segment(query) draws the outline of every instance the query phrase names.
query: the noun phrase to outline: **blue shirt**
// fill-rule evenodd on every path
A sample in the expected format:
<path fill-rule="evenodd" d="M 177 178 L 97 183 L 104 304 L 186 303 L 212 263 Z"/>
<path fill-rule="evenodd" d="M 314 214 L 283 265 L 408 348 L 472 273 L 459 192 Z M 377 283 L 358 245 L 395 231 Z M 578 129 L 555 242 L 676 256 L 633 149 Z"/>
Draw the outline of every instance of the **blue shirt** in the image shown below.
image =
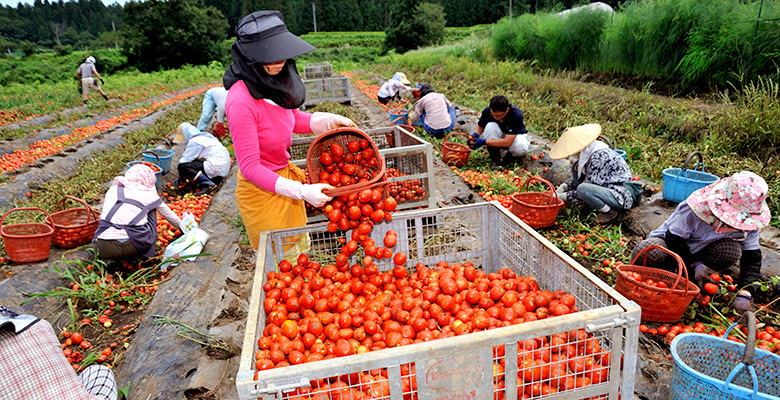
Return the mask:
<path fill-rule="evenodd" d="M 743 250 L 756 250 L 760 248 L 759 241 L 759 230 L 741 231 L 726 233 L 717 233 L 714 226 L 707 223 L 696 215 L 688 205 L 686 201 L 682 201 L 677 207 L 670 217 L 659 227 L 651 232 L 647 237 L 655 237 L 664 238 L 667 231 L 686 240 L 692 254 L 694 254 L 700 251 L 708 245 L 718 240 L 725 238 L 731 238 L 739 241 L 743 239 L 740 243 Z"/>

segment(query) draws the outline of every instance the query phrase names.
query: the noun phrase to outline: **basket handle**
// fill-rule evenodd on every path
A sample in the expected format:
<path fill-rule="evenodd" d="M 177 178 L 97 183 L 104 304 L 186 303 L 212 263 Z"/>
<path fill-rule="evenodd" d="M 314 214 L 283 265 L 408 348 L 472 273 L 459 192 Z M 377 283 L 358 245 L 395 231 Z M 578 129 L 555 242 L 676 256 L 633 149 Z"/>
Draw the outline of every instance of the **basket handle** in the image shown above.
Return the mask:
<path fill-rule="evenodd" d="M 156 158 L 158 162 L 160 161 L 159 156 L 155 153 L 151 151 L 147 151 L 145 150 L 136 154 L 133 158 L 134 159 L 140 155 L 147 154 L 152 155 Z"/>
<path fill-rule="evenodd" d="M 391 125 L 395 125 L 398 121 L 404 122 L 404 117 L 402 116 L 400 116 L 392 120 L 391 121 Z M 400 124 L 398 125 L 402 125 L 404 124 Z"/>
<path fill-rule="evenodd" d="M 659 249 L 671 256 L 677 261 L 678 265 L 678 271 L 676 279 L 672 285 L 668 290 L 669 291 L 675 290 L 680 282 L 683 273 L 684 273 L 686 282 L 685 287 L 686 296 L 689 291 L 687 282 L 689 281 L 688 272 L 681 257 L 677 254 L 668 249 L 658 245 L 651 245 L 641 250 L 634 258 L 631 262 L 631 265 L 637 265 L 636 262 L 639 257 L 644 254 L 643 265 L 646 265 L 646 261 L 648 254 L 649 250 L 654 249 Z"/>
<path fill-rule="evenodd" d="M 150 142 L 157 141 L 161 141 L 168 146 L 169 149 L 172 149 L 173 145 L 168 139 L 159 137 L 154 137 L 156 138 L 150 138 L 146 143 L 143 148 L 143 150 L 146 150 Z"/>
<path fill-rule="evenodd" d="M 64 211 L 64 202 L 69 199 L 82 204 L 87 209 L 88 213 L 87 221 L 91 220 L 89 219 L 95 220 L 94 211 L 91 206 L 82 199 L 74 196 L 67 195 L 60 199 L 55 207 L 55 211 L 60 211 L 60 207 L 63 206 Z"/>
<path fill-rule="evenodd" d="M 558 197 L 557 192 L 553 186 L 550 182 L 540 177 L 531 175 L 524 183 L 519 192 L 526 192 L 531 183 L 536 182 L 545 183 L 548 187 L 548 191 L 553 193 L 553 195 L 549 197 L 548 205 L 558 204 Z"/>
<path fill-rule="evenodd" d="M 597 138 L 597 140 L 601 140 L 605 142 L 608 146 L 610 149 L 614 149 L 613 145 L 610 139 L 607 137 L 603 135 L 599 135 Z"/>
<path fill-rule="evenodd" d="M 4 219 L 12 212 L 28 210 L 33 211 L 40 211 L 44 213 L 46 217 L 44 221 L 50 226 L 54 228 L 52 220 L 51 222 L 50 214 L 41 208 L 35 207 L 23 207 L 21 208 L 15 208 L 8 211 L 0 218 L 0 228 L 2 228 Z"/>
<path fill-rule="evenodd" d="M 730 387 L 733 379 L 741 369 L 747 366 L 751 374 L 753 383 L 753 392 L 750 398 L 755 399 L 758 391 L 758 381 L 754 366 L 755 345 L 756 337 L 756 319 L 754 314 L 750 311 L 746 311 L 737 322 L 728 327 L 724 334 L 723 338 L 726 339 L 732 329 L 741 323 L 747 322 L 748 331 L 746 343 L 741 363 L 735 366 L 729 374 L 721 388 L 724 392 L 735 393 L 738 391 Z"/>
<path fill-rule="evenodd" d="M 454 131 L 452 131 L 447 135 L 446 135 L 442 142 L 442 146 L 445 144 L 443 143 L 447 143 L 449 138 L 454 135 L 464 137 L 468 142 L 468 138 L 469 136 L 463 133 L 458 132 Z"/>
<path fill-rule="evenodd" d="M 694 156 L 698 156 L 699 161 L 695 164 L 693 169 L 694 171 L 698 170 L 699 166 L 701 166 L 701 172 L 705 172 L 704 171 L 703 157 L 701 153 L 697 151 L 692 151 L 694 152 L 689 153 L 684 162 L 681 171 L 681 173 L 689 168 L 689 164 L 691 160 Z"/>

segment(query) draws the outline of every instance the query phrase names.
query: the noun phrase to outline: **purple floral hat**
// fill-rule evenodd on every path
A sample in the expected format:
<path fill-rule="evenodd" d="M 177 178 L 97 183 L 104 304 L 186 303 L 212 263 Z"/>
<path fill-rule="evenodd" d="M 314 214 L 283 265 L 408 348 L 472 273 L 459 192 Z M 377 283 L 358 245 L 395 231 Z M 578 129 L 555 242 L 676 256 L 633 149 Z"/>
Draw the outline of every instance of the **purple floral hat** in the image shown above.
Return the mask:
<path fill-rule="evenodd" d="M 750 171 L 742 171 L 729 177 L 724 178 L 710 185 L 695 191 L 686 199 L 687 203 L 694 213 L 708 223 L 713 224 L 718 220 L 736 229 L 743 230 L 755 230 L 760 229 L 769 224 L 771 217 L 766 200 L 768 193 L 768 186 L 763 178 Z"/>

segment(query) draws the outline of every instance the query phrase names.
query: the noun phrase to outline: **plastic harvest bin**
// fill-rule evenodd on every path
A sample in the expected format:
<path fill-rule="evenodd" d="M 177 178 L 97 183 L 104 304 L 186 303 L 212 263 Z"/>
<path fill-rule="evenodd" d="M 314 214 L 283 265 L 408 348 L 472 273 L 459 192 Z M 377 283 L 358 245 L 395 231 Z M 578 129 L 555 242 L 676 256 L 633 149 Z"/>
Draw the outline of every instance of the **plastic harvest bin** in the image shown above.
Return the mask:
<path fill-rule="evenodd" d="M 406 200 L 397 195 L 398 210 L 406 210 L 419 207 L 437 207 L 431 193 L 434 181 L 433 166 L 432 144 L 399 126 L 385 127 L 365 131 L 377 145 L 380 154 L 384 157 L 388 173 L 389 186 L 391 190 L 395 187 L 399 187 L 405 183 L 419 183 L 424 193 L 417 198 Z M 293 165 L 306 169 L 306 154 L 310 143 L 315 139 L 312 135 L 308 137 L 294 137 L 289 151 Z M 325 217 L 320 213 L 309 215 L 309 222 L 325 221 Z"/>
<path fill-rule="evenodd" d="M 309 381 L 376 369 L 386 369 L 390 400 L 453 398 L 493 399 L 493 364 L 505 358 L 505 388 L 495 390 L 504 393 L 506 399 L 516 399 L 518 385 L 523 385 L 515 354 L 522 353 L 524 340 L 583 328 L 600 341 L 601 349 L 610 356 L 607 378 L 601 383 L 569 390 L 544 398 L 565 399 L 599 396 L 613 400 L 633 398 L 640 309 L 553 245 L 495 201 L 441 209 L 412 211 L 394 214 L 392 222 L 376 225 L 370 237 L 380 241 L 390 228 L 398 233 L 398 244 L 394 250 L 407 252 L 409 269 L 418 262 L 431 266 L 440 261 L 452 263 L 470 261 L 487 272 L 494 272 L 501 268 L 512 268 L 519 275 L 532 275 L 543 289 L 563 289 L 575 295 L 580 312 L 497 329 L 350 356 L 262 371 L 255 376 L 255 350 L 265 325 L 263 285 L 269 270 L 276 270 L 277 260 L 298 255 L 283 253 L 284 245 L 305 232 L 311 236 L 310 259 L 326 264 L 334 260 L 339 251 L 338 235 L 329 233 L 324 223 L 301 228 L 262 232 L 246 328 L 236 383 L 240 399 L 299 399 L 303 397 L 289 393 L 297 388 L 309 386 Z M 402 379 L 415 379 L 417 388 L 411 392 L 403 392 Z M 379 260 L 379 270 L 392 269 L 392 261 Z M 405 369 L 414 365 L 416 375 L 402 375 Z M 504 345 L 505 354 L 498 356 L 493 350 Z M 357 253 L 349 262 L 355 264 Z"/>

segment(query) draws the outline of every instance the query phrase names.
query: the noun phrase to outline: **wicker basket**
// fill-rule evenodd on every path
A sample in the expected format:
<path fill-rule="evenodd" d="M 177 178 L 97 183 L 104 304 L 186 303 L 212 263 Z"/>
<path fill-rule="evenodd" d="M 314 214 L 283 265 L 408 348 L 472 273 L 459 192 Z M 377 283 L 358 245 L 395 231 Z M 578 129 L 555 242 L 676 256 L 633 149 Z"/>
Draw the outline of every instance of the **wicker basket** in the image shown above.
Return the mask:
<path fill-rule="evenodd" d="M 24 208 L 15 208 L 8 211 L 0 218 L 0 234 L 4 240 L 5 248 L 8 258 L 17 263 L 29 263 L 41 261 L 48 259 L 50 252 L 51 241 L 54 229 L 50 221 L 46 224 L 42 223 L 22 223 L 3 226 L 4 219 L 11 213 L 26 210 L 43 212 L 48 220 L 51 216 L 43 209 L 35 207 L 26 207 Z"/>
<path fill-rule="evenodd" d="M 442 142 L 442 147 L 441 152 L 443 161 L 449 165 L 457 167 L 461 167 L 467 164 L 471 149 L 466 145 L 447 141 L 452 135 L 461 136 L 468 139 L 468 136 L 462 133 L 452 132 L 446 136 Z"/>
<path fill-rule="evenodd" d="M 71 196 L 65 196 L 56 205 L 55 212 L 45 219 L 47 223 L 51 222 L 54 227 L 54 233 L 52 237 L 52 244 L 58 247 L 67 249 L 77 247 L 91 242 L 98 225 L 100 213 L 92 208 L 83 200 L 79 198 Z M 84 207 L 73 208 L 62 210 L 67 199 L 80 203 Z"/>
<path fill-rule="evenodd" d="M 692 300 L 700 294 L 700 289 L 693 283 L 688 280 L 688 272 L 680 256 L 661 246 L 653 245 L 647 247 L 638 253 L 630 265 L 621 265 L 616 268 L 617 274 L 615 289 L 629 299 L 635 301 L 642 309 L 642 320 L 650 322 L 670 323 L 679 321 Z M 661 269 L 648 267 L 636 264 L 637 259 L 644 254 L 643 265 L 647 256 L 646 252 L 653 249 L 659 249 L 674 257 L 678 264 L 678 270 L 677 274 Z M 667 284 L 668 288 L 658 288 L 629 278 L 627 272 L 635 272 L 640 274 L 643 279 L 651 279 L 657 282 L 661 281 Z"/>
<path fill-rule="evenodd" d="M 522 220 L 534 229 L 544 228 L 553 225 L 560 209 L 565 203 L 558 198 L 556 190 L 549 181 L 537 176 L 531 176 L 524 184 L 521 191 L 512 195 L 512 213 Z M 527 192 L 528 186 L 534 182 L 540 182 L 546 184 L 549 189 L 547 192 Z"/>
<path fill-rule="evenodd" d="M 319 183 L 319 175 L 325 168 L 320 161 L 320 155 L 329 148 L 331 144 L 335 143 L 340 144 L 345 150 L 349 141 L 363 139 L 367 140 L 377 159 L 377 171 L 372 178 L 368 182 L 360 183 L 338 187 L 332 190 L 326 190 L 322 192 L 332 197 L 345 195 L 367 189 L 382 188 L 385 193 L 385 197 L 388 195 L 386 165 L 384 158 L 380 155 L 378 147 L 371 137 L 364 132 L 356 128 L 341 128 L 336 130 L 328 132 L 316 137 L 309 146 L 306 157 L 308 177 L 310 183 Z"/>

